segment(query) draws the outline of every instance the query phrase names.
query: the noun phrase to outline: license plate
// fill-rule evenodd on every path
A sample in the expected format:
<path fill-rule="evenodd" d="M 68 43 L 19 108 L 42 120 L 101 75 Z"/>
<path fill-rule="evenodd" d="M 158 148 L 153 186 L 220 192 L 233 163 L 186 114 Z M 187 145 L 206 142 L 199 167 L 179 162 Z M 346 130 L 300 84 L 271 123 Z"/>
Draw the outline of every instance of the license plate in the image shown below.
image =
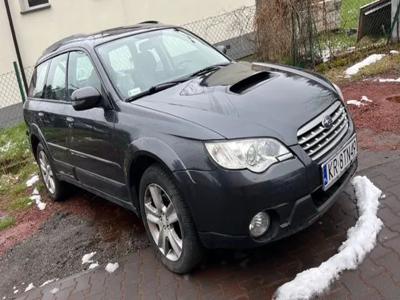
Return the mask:
<path fill-rule="evenodd" d="M 328 190 L 346 171 L 354 160 L 357 158 L 357 141 L 355 135 L 347 144 L 330 159 L 322 165 L 323 187 L 324 191 Z"/>

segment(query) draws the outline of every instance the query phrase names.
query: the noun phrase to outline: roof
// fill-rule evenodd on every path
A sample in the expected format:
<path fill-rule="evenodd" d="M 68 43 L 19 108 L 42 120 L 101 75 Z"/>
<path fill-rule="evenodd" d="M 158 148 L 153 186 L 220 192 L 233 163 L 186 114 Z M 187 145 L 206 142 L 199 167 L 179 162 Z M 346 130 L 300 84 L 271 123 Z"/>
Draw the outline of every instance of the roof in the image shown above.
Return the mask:
<path fill-rule="evenodd" d="M 105 30 L 89 34 L 77 34 L 69 36 L 58 41 L 53 44 L 46 49 L 43 53 L 39 60 L 39 62 L 46 58 L 54 52 L 61 48 L 74 44 L 81 42 L 87 41 L 91 41 L 96 44 L 100 43 L 130 34 L 134 32 L 144 32 L 159 28 L 166 28 L 172 26 L 163 25 L 156 21 L 146 21 L 130 26 L 118 27 Z"/>

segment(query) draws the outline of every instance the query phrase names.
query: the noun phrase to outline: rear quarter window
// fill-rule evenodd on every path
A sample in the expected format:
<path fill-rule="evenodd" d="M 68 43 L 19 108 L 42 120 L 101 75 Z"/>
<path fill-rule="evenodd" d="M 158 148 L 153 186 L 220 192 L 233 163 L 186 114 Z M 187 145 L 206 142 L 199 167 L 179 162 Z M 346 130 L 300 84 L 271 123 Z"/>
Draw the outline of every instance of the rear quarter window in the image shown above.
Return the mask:
<path fill-rule="evenodd" d="M 34 71 L 30 85 L 28 93 L 28 96 L 32 98 L 43 98 L 43 94 L 46 81 L 46 77 L 48 70 L 50 62 L 48 61 L 45 62 L 37 66 Z"/>

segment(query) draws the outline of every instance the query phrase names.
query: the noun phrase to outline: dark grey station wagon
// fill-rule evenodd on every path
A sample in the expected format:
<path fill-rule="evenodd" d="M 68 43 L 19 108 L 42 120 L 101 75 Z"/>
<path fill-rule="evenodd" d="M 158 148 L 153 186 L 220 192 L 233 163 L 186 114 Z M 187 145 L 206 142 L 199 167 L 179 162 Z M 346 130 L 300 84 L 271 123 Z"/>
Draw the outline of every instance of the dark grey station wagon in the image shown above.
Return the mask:
<path fill-rule="evenodd" d="M 340 89 L 320 76 L 306 71 L 281 65 L 233 61 L 225 55 L 223 47 L 215 48 L 195 35 L 179 27 L 145 23 L 130 27 L 113 29 L 94 34 L 73 36 L 51 45 L 37 62 L 24 109 L 24 114 L 33 151 L 49 194 L 56 200 L 62 199 L 67 183 L 76 185 L 135 212 L 142 218 L 149 238 L 163 264 L 173 272 L 187 273 L 200 262 L 205 248 L 248 248 L 260 246 L 292 234 L 310 225 L 330 208 L 357 168 L 357 144 L 353 123 L 345 107 Z"/>

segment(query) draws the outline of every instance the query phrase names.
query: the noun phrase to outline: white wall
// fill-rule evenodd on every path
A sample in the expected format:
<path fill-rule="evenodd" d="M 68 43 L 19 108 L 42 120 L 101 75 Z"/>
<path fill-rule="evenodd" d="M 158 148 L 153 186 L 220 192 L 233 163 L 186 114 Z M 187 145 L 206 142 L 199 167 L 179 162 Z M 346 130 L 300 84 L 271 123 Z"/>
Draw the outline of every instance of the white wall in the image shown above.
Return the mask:
<path fill-rule="evenodd" d="M 4 5 L 4 1 L 0 1 L 0 75 L 7 72 L 11 72 L 13 69 L 12 65 L 12 61 L 15 61 L 16 59 L 15 51 L 13 51 L 13 47 L 12 38 L 8 21 Z"/>
<path fill-rule="evenodd" d="M 45 48 L 54 42 L 66 36 L 78 33 L 88 33 L 119 26 L 134 24 L 146 20 L 156 20 L 166 23 L 180 25 L 234 10 L 240 7 L 254 5 L 254 0 L 227 0 L 223 1 L 207 0 L 143 0 L 139 1 L 129 0 L 50 0 L 51 8 L 24 14 L 21 14 L 19 0 L 9 0 L 11 10 L 23 60 L 24 66 L 32 66 Z M 3 1 L 0 1 L 0 42 L 6 46 L 0 47 L 0 74 L 12 71 L 12 62 L 15 58 Z"/>

